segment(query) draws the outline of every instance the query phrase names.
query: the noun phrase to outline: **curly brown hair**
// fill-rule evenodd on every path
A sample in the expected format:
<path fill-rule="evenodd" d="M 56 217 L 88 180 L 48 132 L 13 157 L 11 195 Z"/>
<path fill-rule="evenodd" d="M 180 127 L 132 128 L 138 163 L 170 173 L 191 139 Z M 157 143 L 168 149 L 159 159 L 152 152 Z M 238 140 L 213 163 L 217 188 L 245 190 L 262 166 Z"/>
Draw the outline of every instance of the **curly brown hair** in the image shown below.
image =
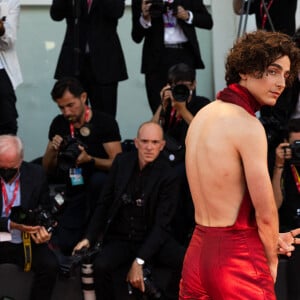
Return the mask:
<path fill-rule="evenodd" d="M 241 78 L 239 74 L 255 74 L 256 78 L 261 78 L 269 65 L 279 58 L 284 56 L 288 56 L 291 62 L 290 75 L 286 81 L 287 86 L 291 86 L 300 69 L 300 49 L 296 46 L 291 37 L 285 34 L 277 32 L 268 32 L 259 30 L 254 32 L 244 34 L 241 38 L 239 38 L 229 52 L 225 66 L 226 70 L 225 78 L 227 85 L 240 82 Z"/>

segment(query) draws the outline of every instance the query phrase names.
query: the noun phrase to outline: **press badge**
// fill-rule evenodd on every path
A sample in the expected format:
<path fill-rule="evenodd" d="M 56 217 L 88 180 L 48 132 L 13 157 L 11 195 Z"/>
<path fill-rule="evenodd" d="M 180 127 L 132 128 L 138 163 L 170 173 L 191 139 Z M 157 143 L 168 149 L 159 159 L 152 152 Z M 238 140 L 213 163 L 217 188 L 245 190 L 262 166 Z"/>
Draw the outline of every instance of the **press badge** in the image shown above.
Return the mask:
<path fill-rule="evenodd" d="M 82 169 L 80 168 L 70 168 L 69 173 L 69 178 L 70 176 L 72 186 L 82 185 L 84 182 L 82 174 Z"/>

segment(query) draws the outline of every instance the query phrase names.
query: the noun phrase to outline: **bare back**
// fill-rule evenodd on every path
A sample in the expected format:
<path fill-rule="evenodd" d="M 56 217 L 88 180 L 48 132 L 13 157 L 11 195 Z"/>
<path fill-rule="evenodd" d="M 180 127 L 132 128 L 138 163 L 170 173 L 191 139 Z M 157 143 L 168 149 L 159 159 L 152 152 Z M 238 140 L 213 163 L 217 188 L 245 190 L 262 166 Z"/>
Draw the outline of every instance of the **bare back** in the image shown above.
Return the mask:
<path fill-rule="evenodd" d="M 195 219 L 197 224 L 214 227 L 221 227 L 233 225 L 237 217 L 247 184 L 252 198 L 259 203 L 260 199 L 270 193 L 271 185 L 268 181 L 267 158 L 267 144 L 264 129 L 258 120 L 243 109 L 236 105 L 217 100 L 200 110 L 189 127 L 186 142 L 187 147 L 186 154 L 186 166 L 188 179 L 195 208 Z M 261 191 L 261 184 L 267 187 L 266 192 L 262 191 L 262 195 L 258 195 L 257 190 Z"/>

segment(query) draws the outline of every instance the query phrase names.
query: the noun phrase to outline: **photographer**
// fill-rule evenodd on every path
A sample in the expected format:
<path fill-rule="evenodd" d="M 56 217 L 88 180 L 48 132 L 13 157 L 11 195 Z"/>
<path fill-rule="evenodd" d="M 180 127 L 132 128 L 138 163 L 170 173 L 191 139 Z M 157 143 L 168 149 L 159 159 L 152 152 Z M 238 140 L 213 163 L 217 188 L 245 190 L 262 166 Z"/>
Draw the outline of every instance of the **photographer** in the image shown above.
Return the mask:
<path fill-rule="evenodd" d="M 88 95 L 89 103 L 94 110 L 105 112 L 115 117 L 117 110 L 117 101 L 118 83 L 128 78 L 124 55 L 118 34 L 118 22 L 124 13 L 125 5 L 125 0 L 52 0 L 52 4 L 50 8 L 50 16 L 55 21 L 65 21 L 67 26 L 64 39 L 54 75 L 55 79 L 60 79 L 66 76 L 72 76 L 78 78 Z"/>
<path fill-rule="evenodd" d="M 55 83 L 51 93 L 53 99 L 61 110 L 62 114 L 55 117 L 51 124 L 49 132 L 49 142 L 43 158 L 43 165 L 49 176 L 56 178 L 59 174 L 62 178 L 62 182 L 66 183 L 66 189 L 65 193 L 66 201 L 60 223 L 55 235 L 58 239 L 58 244 L 64 254 L 70 254 L 74 246 L 81 237 L 90 212 L 93 208 L 94 202 L 100 193 L 101 189 L 114 158 L 121 151 L 120 136 L 118 125 L 113 117 L 105 113 L 93 110 L 86 105 L 87 95 L 78 80 L 74 78 L 63 78 Z"/>
<path fill-rule="evenodd" d="M 18 127 L 17 122 L 18 114 L 16 106 L 16 100 L 17 102 L 15 91 L 18 85 L 22 83 L 22 76 L 17 55 L 16 49 L 17 31 L 19 23 L 20 7 L 20 0 L 10 0 L 8 1 L 0 1 L 0 134 L 16 134 Z"/>
<path fill-rule="evenodd" d="M 116 157 L 105 186 L 98 202 L 84 239 L 74 248 L 74 253 L 84 247 L 92 247 L 99 236 L 103 238 L 103 246 L 94 263 L 94 279 L 97 299 L 132 299 L 128 293 L 128 289 L 125 280 L 134 288 L 146 293 L 152 293 L 148 289 L 143 277 L 143 266 L 166 266 L 171 272 L 171 279 L 163 292 L 167 299 L 178 299 L 178 287 L 182 263 L 185 250 L 173 238 L 171 225 L 178 202 L 178 178 L 171 168 L 159 155 L 164 146 L 163 132 L 160 126 L 153 122 L 146 122 L 141 125 L 134 141 L 137 151 L 121 154 Z M 122 280 L 118 286 L 113 286 L 113 280 L 117 271 L 122 273 Z M 161 282 L 153 282 L 157 287 L 162 288 Z"/>
<path fill-rule="evenodd" d="M 161 91 L 161 103 L 158 108 L 152 119 L 155 123 L 160 123 L 164 131 L 166 143 L 163 154 L 175 168 L 181 180 L 180 191 L 181 199 L 178 211 L 178 216 L 177 232 L 179 240 L 184 243 L 186 241 L 188 233 L 194 224 L 193 217 L 194 213 L 185 171 L 185 140 L 187 131 L 190 123 L 198 111 L 210 102 L 207 98 L 195 95 L 196 83 L 196 73 L 194 69 L 182 62 L 171 67 L 168 72 L 168 83 Z M 177 151 L 171 146 L 175 143 L 179 150 Z"/>
<path fill-rule="evenodd" d="M 13 218 L 11 213 L 14 208 L 21 206 L 28 211 L 33 211 L 40 206 L 46 209 L 51 208 L 51 204 L 46 177 L 41 167 L 34 164 L 28 163 L 23 161 L 23 146 L 21 141 L 18 137 L 10 135 L 0 135 L 0 168 L 1 192 L 0 245 L 0 263 L 12 263 L 18 265 L 26 271 L 33 270 L 34 274 L 34 281 L 31 289 L 30 300 L 50 300 L 53 289 L 55 285 L 58 266 L 55 256 L 48 247 L 47 243 L 50 239 L 51 235 L 42 224 L 27 224 L 18 222 Z"/>
<path fill-rule="evenodd" d="M 137 43 L 141 43 L 144 38 L 142 57 L 142 61 L 141 72 L 145 74 L 145 81 L 148 101 L 153 114 L 154 114 L 161 101 L 160 96 L 160 92 L 167 80 L 168 69 L 175 64 L 180 63 L 185 63 L 196 69 L 204 69 L 204 64 L 201 58 L 200 49 L 196 34 L 196 27 L 206 29 L 211 29 L 213 25 L 212 18 L 201 0 L 132 0 L 132 39 Z"/>
<path fill-rule="evenodd" d="M 300 226 L 300 181 L 299 177 L 300 167 L 300 119 L 291 119 L 288 125 L 288 141 L 279 144 L 276 150 L 276 157 L 272 181 L 273 188 L 276 202 L 279 209 L 279 222 L 281 231 L 289 231 Z M 288 299 L 296 300 L 300 299 L 300 280 L 298 274 L 299 274 L 300 260 L 300 246 L 296 244 L 294 253 L 287 261 L 287 269 Z"/>

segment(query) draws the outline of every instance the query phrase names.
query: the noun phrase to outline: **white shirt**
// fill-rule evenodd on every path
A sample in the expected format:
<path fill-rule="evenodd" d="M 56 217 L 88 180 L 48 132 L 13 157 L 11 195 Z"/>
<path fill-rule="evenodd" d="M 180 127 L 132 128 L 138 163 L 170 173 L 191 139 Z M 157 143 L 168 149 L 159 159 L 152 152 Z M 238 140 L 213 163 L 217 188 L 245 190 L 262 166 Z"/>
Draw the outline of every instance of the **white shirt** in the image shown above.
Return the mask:
<path fill-rule="evenodd" d="M 0 37 L 0 68 L 5 69 L 13 85 L 14 89 L 23 82 L 22 76 L 16 50 L 17 30 L 19 25 L 20 5 L 20 0 L 0 0 L 0 7 L 2 12 L 9 12 L 4 23 L 5 31 L 4 35 Z M 3 17 L 3 15 L 0 16 Z"/>

